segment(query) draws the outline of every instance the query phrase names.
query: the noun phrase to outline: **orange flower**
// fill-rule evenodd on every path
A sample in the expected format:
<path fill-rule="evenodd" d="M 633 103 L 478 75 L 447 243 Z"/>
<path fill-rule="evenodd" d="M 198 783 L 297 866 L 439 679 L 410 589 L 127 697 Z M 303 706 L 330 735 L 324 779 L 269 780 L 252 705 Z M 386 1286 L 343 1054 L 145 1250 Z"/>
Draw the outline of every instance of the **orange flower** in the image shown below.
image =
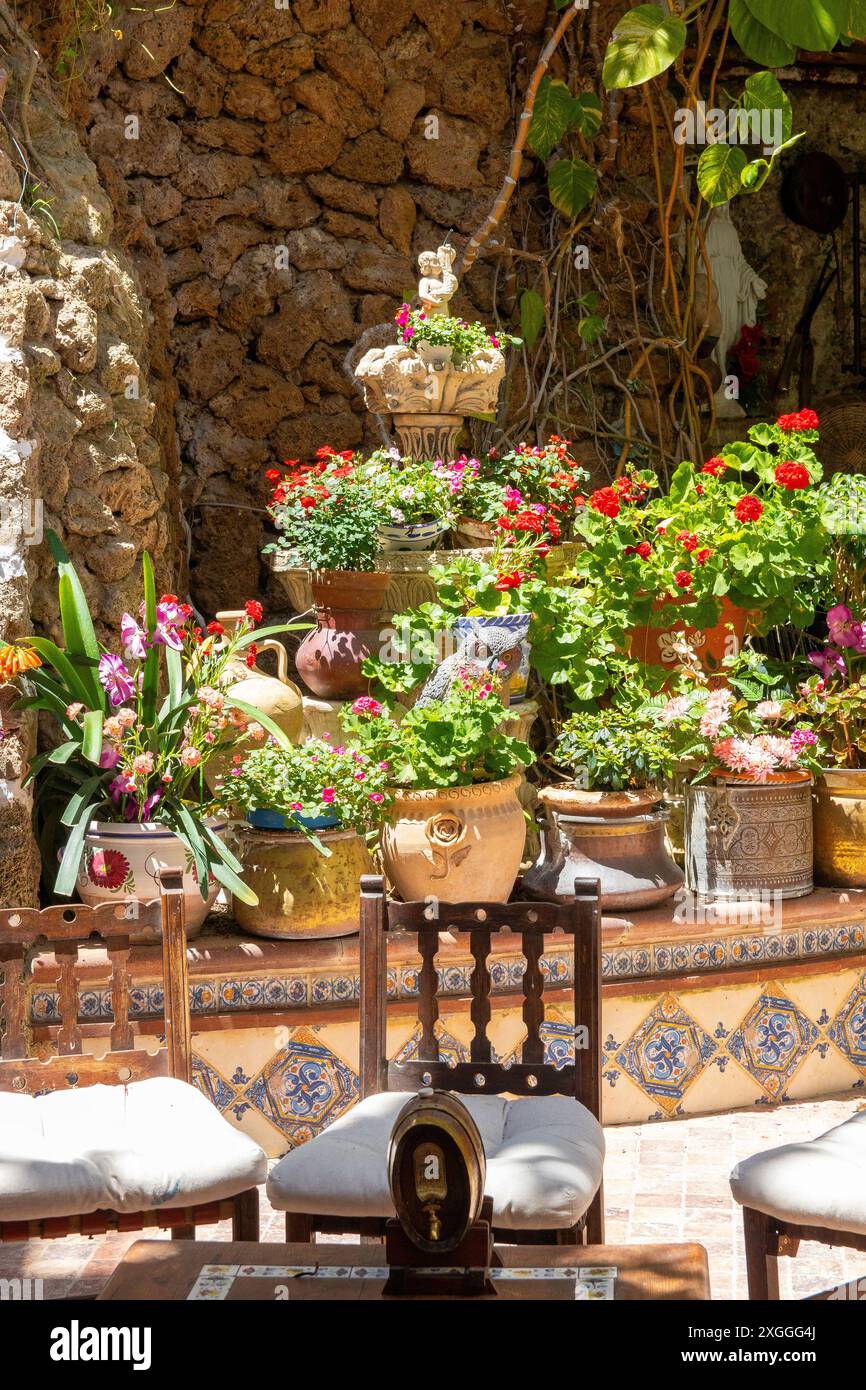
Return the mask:
<path fill-rule="evenodd" d="M 0 684 L 9 682 L 24 671 L 38 667 L 42 665 L 41 659 L 33 649 L 25 646 L 16 646 L 11 644 L 0 650 Z"/>

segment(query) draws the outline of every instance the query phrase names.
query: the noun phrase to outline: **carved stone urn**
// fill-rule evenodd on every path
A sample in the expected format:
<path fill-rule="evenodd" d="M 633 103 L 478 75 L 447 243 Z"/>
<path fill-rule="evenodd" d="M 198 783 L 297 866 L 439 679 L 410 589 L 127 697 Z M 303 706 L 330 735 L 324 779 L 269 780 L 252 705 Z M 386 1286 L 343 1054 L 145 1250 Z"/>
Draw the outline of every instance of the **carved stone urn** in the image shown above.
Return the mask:
<path fill-rule="evenodd" d="M 354 375 L 362 384 L 366 406 L 373 412 L 392 415 L 401 454 L 407 458 L 454 458 L 457 453 L 457 440 L 467 414 L 491 414 L 496 408 L 499 389 L 506 368 L 503 353 L 493 346 L 478 349 L 462 360 L 454 361 L 452 349 L 418 340 L 416 347 L 403 343 L 369 350 L 357 365 Z M 435 252 L 425 252 L 418 258 L 422 276 L 417 290 L 427 317 L 448 316 L 448 303 L 459 285 L 451 270 L 455 250 L 446 244 Z"/>

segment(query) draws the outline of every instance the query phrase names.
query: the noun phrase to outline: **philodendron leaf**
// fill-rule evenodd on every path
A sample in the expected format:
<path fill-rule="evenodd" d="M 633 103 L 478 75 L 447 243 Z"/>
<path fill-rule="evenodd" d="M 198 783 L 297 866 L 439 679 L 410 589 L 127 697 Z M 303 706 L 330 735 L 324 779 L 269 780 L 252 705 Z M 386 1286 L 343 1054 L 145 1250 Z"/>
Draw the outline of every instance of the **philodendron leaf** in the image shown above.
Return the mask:
<path fill-rule="evenodd" d="M 592 139 L 599 131 L 602 120 L 602 103 L 594 92 L 584 92 L 575 98 L 572 106 L 571 125 L 588 139 Z"/>
<path fill-rule="evenodd" d="M 753 61 L 769 68 L 785 66 L 793 62 L 796 56 L 796 47 L 769 29 L 757 19 L 748 7 L 746 0 L 729 0 L 728 15 L 733 36 L 743 53 Z"/>
<path fill-rule="evenodd" d="M 766 70 L 751 75 L 744 84 L 743 95 L 739 104 L 742 109 L 780 113 L 780 138 L 778 142 L 780 146 L 791 137 L 793 125 L 793 114 L 790 100 L 774 75 Z"/>
<path fill-rule="evenodd" d="M 535 290 L 527 289 L 520 296 L 520 315 L 521 329 L 528 351 L 533 348 L 539 336 L 544 325 L 544 301 Z"/>
<path fill-rule="evenodd" d="M 830 51 L 835 46 L 841 30 L 839 24 L 830 11 L 833 7 L 832 0 L 746 0 L 747 8 L 760 23 L 796 47 L 812 51 Z"/>
<path fill-rule="evenodd" d="M 839 26 L 840 34 L 846 38 L 859 40 L 866 37 L 866 0 L 823 0 L 824 6 Z"/>
<path fill-rule="evenodd" d="M 532 118 L 527 136 L 527 142 L 534 153 L 543 159 L 547 158 L 560 142 L 571 123 L 574 100 L 568 86 L 562 80 L 545 77 L 541 81 L 536 95 Z"/>
<path fill-rule="evenodd" d="M 685 46 L 687 30 L 686 25 L 678 16 L 664 13 L 657 4 L 643 4 L 629 11 L 617 22 L 605 54 L 602 78 L 605 87 L 609 90 L 639 85 L 657 76 L 674 62 Z"/>
<path fill-rule="evenodd" d="M 596 172 L 583 160 L 562 159 L 555 162 L 548 171 L 548 188 L 550 200 L 554 207 L 568 217 L 574 219 L 588 207 L 595 195 L 597 184 Z"/>
<path fill-rule="evenodd" d="M 741 148 L 720 143 L 710 146 L 703 151 L 698 162 L 697 173 L 698 189 L 709 206 L 719 206 L 729 201 L 740 190 L 742 173 L 747 163 L 746 155 Z"/>

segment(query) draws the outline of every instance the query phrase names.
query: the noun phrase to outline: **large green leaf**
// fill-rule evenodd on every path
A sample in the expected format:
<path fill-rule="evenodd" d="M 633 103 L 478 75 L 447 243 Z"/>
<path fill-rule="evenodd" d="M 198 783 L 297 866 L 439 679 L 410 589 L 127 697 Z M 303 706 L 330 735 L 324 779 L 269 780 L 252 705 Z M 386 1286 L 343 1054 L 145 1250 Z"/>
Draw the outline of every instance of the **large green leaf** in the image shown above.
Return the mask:
<path fill-rule="evenodd" d="M 823 0 L 824 7 L 828 10 L 831 16 L 839 26 L 840 34 L 848 38 L 860 40 L 866 37 L 866 0 Z"/>
<path fill-rule="evenodd" d="M 781 112 L 781 145 L 791 137 L 793 125 L 793 114 L 790 100 L 774 75 L 767 71 L 762 71 L 747 77 L 739 106 L 748 110 Z"/>
<path fill-rule="evenodd" d="M 767 67 L 780 67 L 793 63 L 797 48 L 761 23 L 750 10 L 745 0 L 729 0 L 729 17 L 732 34 L 743 53 L 753 61 Z"/>
<path fill-rule="evenodd" d="M 568 86 L 561 80 L 544 77 L 539 85 L 526 141 L 534 153 L 543 159 L 547 158 L 558 145 L 571 124 L 574 100 Z"/>
<path fill-rule="evenodd" d="M 527 350 L 531 350 L 538 339 L 545 322 L 544 302 L 541 296 L 535 291 L 527 288 L 520 296 L 520 317 L 521 329 Z"/>
<path fill-rule="evenodd" d="M 214 861 L 211 866 L 211 870 L 215 878 L 235 896 L 247 905 L 253 907 L 258 906 L 259 900 L 254 891 L 246 885 L 230 867 L 223 861 Z"/>
<path fill-rule="evenodd" d="M 56 533 L 49 529 L 46 533 L 59 576 L 59 602 L 66 654 L 80 672 L 82 682 L 90 692 L 86 703 L 94 707 L 104 707 L 104 697 L 96 672 L 100 652 L 86 597 L 77 573 Z"/>
<path fill-rule="evenodd" d="M 202 897 L 207 898 L 207 879 L 210 866 L 208 853 L 203 840 L 200 824 L 195 820 L 186 806 L 181 802 L 177 802 L 166 809 L 179 836 L 193 855 L 199 887 Z"/>
<path fill-rule="evenodd" d="M 592 139 L 599 131 L 602 120 L 602 104 L 595 92 L 584 92 L 576 97 L 573 104 L 571 120 L 571 125 L 587 138 Z"/>
<path fill-rule="evenodd" d="M 760 23 L 796 47 L 814 51 L 830 51 L 839 39 L 840 26 L 830 11 L 830 3 L 823 0 L 746 0 L 747 8 Z"/>
<path fill-rule="evenodd" d="M 101 776 L 92 776 L 86 780 L 69 800 L 61 817 L 61 824 L 67 827 L 71 827 L 75 825 L 84 808 L 88 803 L 99 785 L 101 780 Z"/>
<path fill-rule="evenodd" d="M 629 11 L 617 22 L 605 54 L 602 78 L 605 87 L 609 90 L 639 85 L 657 76 L 674 62 L 685 46 L 687 31 L 686 25 L 678 16 L 666 14 L 655 4 L 643 4 Z"/>
<path fill-rule="evenodd" d="M 739 191 L 741 184 L 741 175 L 747 163 L 746 155 L 740 147 L 723 144 L 715 144 L 705 149 L 699 158 L 697 170 L 697 182 L 700 193 L 710 206 L 717 206 L 726 203 Z"/>
<path fill-rule="evenodd" d="M 236 650 L 242 650 L 251 644 L 259 642 L 263 639 L 289 632 L 307 631 L 314 625 L 311 621 L 279 624 L 251 630 L 236 640 Z"/>
<path fill-rule="evenodd" d="M 583 160 L 562 159 L 555 162 L 548 171 L 548 188 L 551 204 L 572 220 L 588 207 L 595 195 L 597 184 L 597 178 L 594 169 Z"/>
<path fill-rule="evenodd" d="M 89 706 L 93 703 L 91 689 L 85 678 L 85 672 L 83 668 L 76 669 L 64 652 L 48 639 L 37 636 L 28 637 L 28 642 L 43 660 L 51 665 L 68 691 L 68 699 L 64 704 L 71 702 L 79 702 Z M 38 684 L 39 670 L 33 673 L 34 682 Z M 101 687 L 100 696 L 95 703 L 102 708 Z"/>
<path fill-rule="evenodd" d="M 293 746 L 291 741 L 280 727 L 268 716 L 254 706 L 245 701 L 235 698 L 230 693 L 225 696 L 225 706 L 236 708 L 247 715 L 249 719 L 253 720 L 261 725 L 273 736 L 281 747 L 289 749 Z"/>
<path fill-rule="evenodd" d="M 87 711 L 84 715 L 82 723 L 83 733 L 81 747 L 83 757 L 91 763 L 98 764 L 101 755 L 103 742 L 103 711 Z"/>

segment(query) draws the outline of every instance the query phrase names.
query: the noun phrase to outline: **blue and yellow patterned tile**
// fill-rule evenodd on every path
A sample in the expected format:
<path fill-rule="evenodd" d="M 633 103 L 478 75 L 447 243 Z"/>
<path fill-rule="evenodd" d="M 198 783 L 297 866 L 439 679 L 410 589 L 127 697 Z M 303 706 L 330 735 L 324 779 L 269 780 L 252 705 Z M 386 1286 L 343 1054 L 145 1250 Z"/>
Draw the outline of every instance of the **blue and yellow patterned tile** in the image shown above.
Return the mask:
<path fill-rule="evenodd" d="M 866 1076 L 866 972 L 852 981 L 845 997 L 840 1003 L 831 1022 L 825 1031 L 842 1055 L 857 1069 L 861 1076 Z"/>
<path fill-rule="evenodd" d="M 241 1028 L 193 1033 L 193 1052 L 198 1064 L 198 1075 L 193 1078 L 207 1094 L 220 1097 L 220 1108 L 229 1121 L 260 1144 L 269 1157 L 279 1157 L 289 1147 L 284 1134 L 261 1110 L 254 1107 L 244 1093 L 249 1083 L 279 1054 L 289 1041 L 290 1029 L 280 1025 L 263 1028 Z"/>
<path fill-rule="evenodd" d="M 726 1040 L 726 1052 L 761 1086 L 766 1100 L 774 1103 L 783 1099 L 793 1076 L 810 1052 L 818 1036 L 818 1028 L 777 985 L 766 986 L 739 1025 Z"/>
<path fill-rule="evenodd" d="M 672 1115 L 682 1112 L 683 1101 L 690 1086 L 706 1067 L 718 1049 L 717 1045 L 701 1026 L 683 1009 L 674 995 L 667 995 L 657 1001 L 651 1011 L 616 1055 L 616 1063 L 665 1114 Z"/>
<path fill-rule="evenodd" d="M 243 1088 L 241 1097 L 283 1135 L 288 1147 L 293 1147 L 320 1133 L 356 1102 L 360 1083 L 357 1073 L 323 1043 L 316 1029 L 299 1027 L 291 1029 L 288 1043 Z"/>

